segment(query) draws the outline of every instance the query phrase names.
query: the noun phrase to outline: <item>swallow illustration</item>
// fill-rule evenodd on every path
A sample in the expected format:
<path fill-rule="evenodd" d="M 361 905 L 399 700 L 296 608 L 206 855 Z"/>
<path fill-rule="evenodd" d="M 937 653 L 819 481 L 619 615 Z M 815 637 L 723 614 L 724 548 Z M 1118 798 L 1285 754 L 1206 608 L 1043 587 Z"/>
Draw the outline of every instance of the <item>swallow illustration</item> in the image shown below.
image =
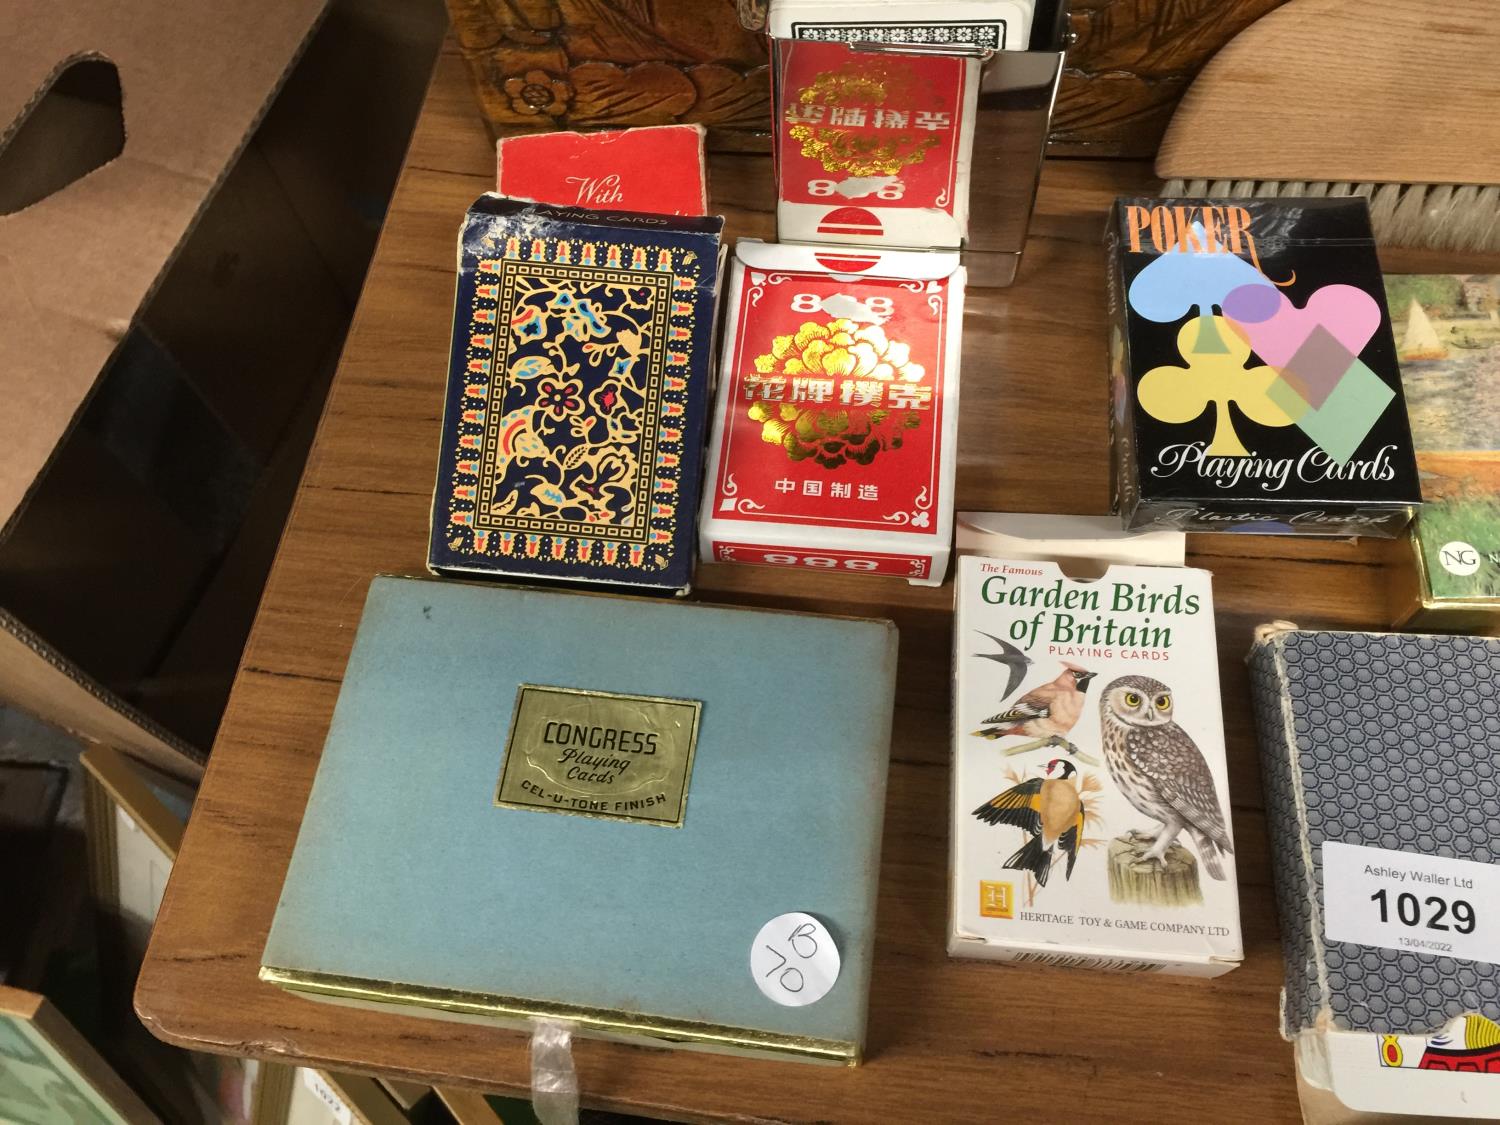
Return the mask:
<path fill-rule="evenodd" d="M 975 631 L 998 645 L 1001 651 L 997 653 L 975 653 L 979 657 L 995 661 L 1008 669 L 1008 680 L 1000 702 L 1010 697 L 1019 686 L 1032 662 L 1032 658 L 1007 641 L 981 631 Z"/>

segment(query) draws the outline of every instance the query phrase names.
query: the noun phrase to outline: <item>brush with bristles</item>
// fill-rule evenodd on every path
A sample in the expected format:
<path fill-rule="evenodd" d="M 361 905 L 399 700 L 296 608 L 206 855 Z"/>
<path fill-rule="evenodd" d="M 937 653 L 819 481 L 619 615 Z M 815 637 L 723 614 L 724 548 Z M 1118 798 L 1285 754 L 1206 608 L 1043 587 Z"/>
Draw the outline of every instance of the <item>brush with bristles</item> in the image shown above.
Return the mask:
<path fill-rule="evenodd" d="M 1500 5 L 1491 0 L 1290 0 L 1246 29 L 1219 52 L 1201 72 L 1175 112 L 1155 162 L 1166 196 L 1264 198 L 1366 196 L 1378 243 L 1456 251 L 1500 250 Z"/>

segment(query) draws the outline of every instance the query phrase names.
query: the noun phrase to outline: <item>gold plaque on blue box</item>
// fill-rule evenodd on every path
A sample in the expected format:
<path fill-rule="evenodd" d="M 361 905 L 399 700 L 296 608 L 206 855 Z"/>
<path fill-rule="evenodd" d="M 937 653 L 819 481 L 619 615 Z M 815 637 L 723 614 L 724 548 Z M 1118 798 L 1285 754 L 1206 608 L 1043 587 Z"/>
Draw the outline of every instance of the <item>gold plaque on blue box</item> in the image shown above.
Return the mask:
<path fill-rule="evenodd" d="M 312 997 L 425 1015 L 521 1026 L 538 1017 L 571 1021 L 579 1033 L 648 1044 L 848 1064 L 858 1062 L 864 1038 L 896 654 L 896 629 L 886 622 L 380 576 L 372 585 L 263 960 L 261 978 Z M 801 1007 L 779 1002 L 751 973 L 751 949 L 763 927 L 785 915 L 812 916 L 837 944 L 840 968 L 825 996 Z"/>
<path fill-rule="evenodd" d="M 525 684 L 518 691 L 496 802 L 509 807 L 637 820 L 680 827 L 696 740 L 701 702 Z"/>

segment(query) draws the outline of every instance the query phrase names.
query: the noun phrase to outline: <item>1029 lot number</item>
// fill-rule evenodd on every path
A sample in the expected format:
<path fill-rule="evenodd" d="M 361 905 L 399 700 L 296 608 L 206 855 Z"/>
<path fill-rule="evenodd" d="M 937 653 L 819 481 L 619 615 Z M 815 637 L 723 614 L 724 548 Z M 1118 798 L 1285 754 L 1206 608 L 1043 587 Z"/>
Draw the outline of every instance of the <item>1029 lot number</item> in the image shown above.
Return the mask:
<path fill-rule="evenodd" d="M 1384 888 L 1370 896 L 1370 900 L 1378 905 L 1381 923 L 1392 921 L 1392 916 L 1404 926 L 1412 928 L 1424 927 L 1431 930 L 1450 931 L 1465 935 L 1473 933 L 1478 922 L 1473 905 L 1465 900 L 1448 901 L 1434 894 L 1421 900 L 1415 893 L 1403 892 L 1392 898 Z"/>

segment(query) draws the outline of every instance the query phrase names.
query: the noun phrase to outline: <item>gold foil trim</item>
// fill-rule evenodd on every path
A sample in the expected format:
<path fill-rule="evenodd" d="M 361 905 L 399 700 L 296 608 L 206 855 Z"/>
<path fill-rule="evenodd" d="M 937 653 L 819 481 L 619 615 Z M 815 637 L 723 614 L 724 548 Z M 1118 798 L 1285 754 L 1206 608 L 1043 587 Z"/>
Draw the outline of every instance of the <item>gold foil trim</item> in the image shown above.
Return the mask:
<path fill-rule="evenodd" d="M 930 150 L 940 144 L 940 139 L 919 129 L 885 130 L 878 136 L 804 121 L 795 105 L 785 115 L 791 137 L 798 142 L 802 156 L 820 163 L 826 172 L 844 172 L 852 176 L 894 176 L 910 165 L 922 163 Z M 908 68 L 890 59 L 873 57 L 853 60 L 837 72 L 822 74 L 800 91 L 795 101 L 801 106 L 872 108 L 889 106 L 904 108 L 936 93 L 929 82 L 916 82 Z"/>
<path fill-rule="evenodd" d="M 762 395 L 748 408 L 749 419 L 762 425 L 761 440 L 783 447 L 792 463 L 810 459 L 831 471 L 849 462 L 867 466 L 882 450 L 901 448 L 905 431 L 920 428 L 924 414 L 932 410 L 934 387 L 924 382 L 928 373 L 923 365 L 912 361 L 910 344 L 888 338 L 883 328 L 835 317 L 825 323 L 803 322 L 795 334 L 774 336 L 771 352 L 755 357 L 756 374 L 744 377 L 747 392 L 759 389 Z M 798 401 L 799 387 L 806 395 Z M 788 381 L 794 393 L 787 394 Z"/>
<path fill-rule="evenodd" d="M 683 821 L 702 705 L 700 701 L 521 683 L 518 689 L 494 803 L 498 806 L 680 827 Z"/>
<path fill-rule="evenodd" d="M 1468 597 L 1439 597 L 1432 590 L 1432 577 L 1422 544 L 1413 526 L 1405 532 L 1405 541 L 1412 557 L 1412 565 L 1408 568 L 1398 567 L 1399 600 L 1396 608 L 1402 619 L 1395 623 L 1400 627 L 1442 627 L 1458 630 L 1487 628 L 1500 618 L 1500 598 Z"/>
<path fill-rule="evenodd" d="M 820 164 L 826 172 L 844 172 L 854 177 L 899 175 L 907 166 L 924 161 L 928 151 L 939 143 L 936 137 L 909 137 L 903 134 L 890 141 L 860 136 L 849 131 L 797 124 L 790 129 L 790 136 L 798 142 L 801 155 Z"/>
<path fill-rule="evenodd" d="M 349 1001 L 418 1007 L 499 1021 L 558 1020 L 570 1022 L 585 1030 L 607 1035 L 650 1040 L 665 1046 L 689 1044 L 740 1054 L 792 1057 L 853 1066 L 860 1062 L 859 1045 L 845 1041 L 792 1035 L 620 1011 L 470 991 L 387 981 L 263 965 L 259 970 L 259 980 L 290 990 L 311 993 Z"/>

